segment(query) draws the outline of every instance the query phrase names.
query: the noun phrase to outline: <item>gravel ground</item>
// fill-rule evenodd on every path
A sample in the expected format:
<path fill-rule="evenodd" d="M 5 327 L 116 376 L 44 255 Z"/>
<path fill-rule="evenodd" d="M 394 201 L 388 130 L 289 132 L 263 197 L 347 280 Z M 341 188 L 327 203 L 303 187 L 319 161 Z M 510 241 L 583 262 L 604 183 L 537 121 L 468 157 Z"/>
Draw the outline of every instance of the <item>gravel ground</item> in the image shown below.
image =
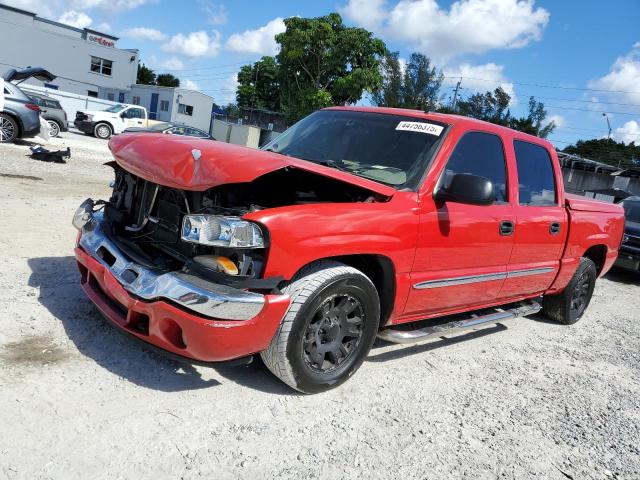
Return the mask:
<path fill-rule="evenodd" d="M 69 131 L 48 147 L 72 149 L 72 159 L 66 164 L 48 164 L 25 158 L 28 144 L 0 146 L 0 198 L 3 207 L 0 234 L 0 436 L 0 477 L 8 479 L 48 479 L 217 478 L 290 478 L 543 479 L 640 478 L 640 277 L 616 270 L 598 282 L 592 304 L 581 322 L 571 327 L 557 325 L 537 316 L 408 347 L 377 344 L 360 371 L 341 388 L 316 396 L 300 396 L 276 380 L 259 361 L 248 367 L 221 369 L 182 366 L 149 351 L 111 328 L 82 293 L 72 253 L 75 232 L 69 222 L 76 206 L 86 197 L 105 198 L 112 172 L 101 164 L 110 159 L 105 142 Z"/>

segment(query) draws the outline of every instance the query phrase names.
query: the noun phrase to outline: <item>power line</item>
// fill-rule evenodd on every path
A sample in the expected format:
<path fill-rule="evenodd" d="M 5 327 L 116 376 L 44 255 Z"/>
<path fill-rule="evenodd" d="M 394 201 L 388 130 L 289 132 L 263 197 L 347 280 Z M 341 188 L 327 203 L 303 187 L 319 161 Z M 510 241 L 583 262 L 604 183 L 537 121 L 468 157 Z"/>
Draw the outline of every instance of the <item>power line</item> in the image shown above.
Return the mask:
<path fill-rule="evenodd" d="M 551 88 L 568 90 L 588 91 L 610 93 L 620 93 L 640 95 L 640 92 L 636 91 L 611 90 L 605 89 L 596 89 L 580 87 L 571 87 L 555 85 L 550 85 L 509 81 L 499 81 L 474 77 L 462 77 L 471 80 L 481 81 L 498 84 L 510 83 L 516 85 L 532 86 L 540 88 Z M 454 79 L 458 79 L 461 77 L 459 76 L 445 76 L 442 78 Z"/>

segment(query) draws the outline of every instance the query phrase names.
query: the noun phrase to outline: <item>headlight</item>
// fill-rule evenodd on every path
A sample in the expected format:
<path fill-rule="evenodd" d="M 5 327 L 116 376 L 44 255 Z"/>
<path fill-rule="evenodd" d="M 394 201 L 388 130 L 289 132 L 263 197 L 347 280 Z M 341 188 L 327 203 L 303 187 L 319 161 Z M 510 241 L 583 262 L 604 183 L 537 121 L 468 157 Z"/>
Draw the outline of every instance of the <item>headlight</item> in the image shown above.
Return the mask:
<path fill-rule="evenodd" d="M 93 121 L 93 115 L 86 115 L 87 118 L 85 119 L 90 122 Z"/>
<path fill-rule="evenodd" d="M 90 198 L 86 200 L 79 206 L 74 214 L 72 222 L 73 226 L 79 230 L 82 230 L 85 226 L 85 225 L 91 221 L 93 217 L 94 201 Z"/>
<path fill-rule="evenodd" d="M 183 241 L 205 245 L 226 247 L 245 248 L 264 248 L 264 241 L 261 229 L 257 224 L 234 217 L 221 216 L 201 214 L 185 215 L 183 219 L 181 237 Z"/>

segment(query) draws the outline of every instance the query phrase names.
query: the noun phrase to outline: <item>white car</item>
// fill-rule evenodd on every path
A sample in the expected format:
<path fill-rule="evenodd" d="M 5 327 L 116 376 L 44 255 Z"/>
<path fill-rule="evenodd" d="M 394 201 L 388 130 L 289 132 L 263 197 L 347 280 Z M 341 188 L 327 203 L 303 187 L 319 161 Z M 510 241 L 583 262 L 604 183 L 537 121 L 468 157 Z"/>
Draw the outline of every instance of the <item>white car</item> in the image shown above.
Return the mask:
<path fill-rule="evenodd" d="M 121 133 L 126 129 L 131 127 L 146 128 L 150 126 L 161 122 L 148 119 L 147 110 L 143 107 L 136 105 L 119 104 L 102 111 L 92 110 L 80 110 L 76 112 L 76 117 L 74 123 L 75 127 L 87 134 L 95 136 L 102 139 L 109 139 L 111 135 Z"/>

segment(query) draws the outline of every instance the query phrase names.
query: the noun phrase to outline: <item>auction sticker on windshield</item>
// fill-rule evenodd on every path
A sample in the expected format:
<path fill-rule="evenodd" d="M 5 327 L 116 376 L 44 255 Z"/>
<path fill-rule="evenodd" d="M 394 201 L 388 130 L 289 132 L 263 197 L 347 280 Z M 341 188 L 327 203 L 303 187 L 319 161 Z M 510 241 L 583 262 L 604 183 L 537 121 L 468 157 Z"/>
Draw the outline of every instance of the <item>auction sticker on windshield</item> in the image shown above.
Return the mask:
<path fill-rule="evenodd" d="M 440 136 L 444 128 L 443 126 L 428 123 L 420 122 L 401 121 L 397 126 L 395 130 L 417 132 L 431 134 L 431 135 Z"/>

